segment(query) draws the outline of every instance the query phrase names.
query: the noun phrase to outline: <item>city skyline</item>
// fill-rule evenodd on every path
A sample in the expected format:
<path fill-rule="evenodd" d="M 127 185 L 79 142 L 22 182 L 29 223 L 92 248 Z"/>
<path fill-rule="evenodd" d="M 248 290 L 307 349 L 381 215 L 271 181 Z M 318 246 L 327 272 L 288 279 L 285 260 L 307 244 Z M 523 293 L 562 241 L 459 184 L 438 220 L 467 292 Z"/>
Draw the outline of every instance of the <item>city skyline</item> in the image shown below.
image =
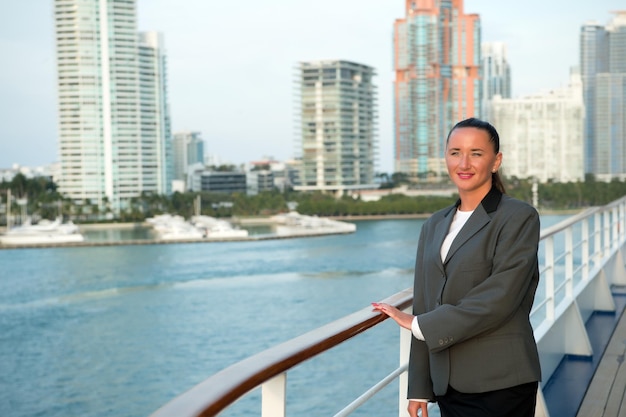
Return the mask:
<path fill-rule="evenodd" d="M 137 0 L 138 29 L 163 32 L 168 57 L 172 130 L 192 130 L 201 132 L 206 144 L 206 154 L 217 154 L 223 160 L 238 164 L 268 156 L 283 160 L 295 155 L 294 96 L 293 78 L 297 62 L 321 59 L 346 59 L 372 66 L 378 74 L 373 81 L 379 92 L 378 171 L 393 172 L 392 38 L 394 21 L 404 16 L 405 1 L 344 0 L 340 3 L 321 0 L 311 9 L 305 2 L 269 0 L 262 3 L 249 1 L 212 3 L 195 0 Z M 53 0 L 34 0 L 29 2 L 14 2 L 0 18 L 0 53 L 4 58 L 0 73 L 0 112 L 1 168 L 7 168 L 15 163 L 28 166 L 44 165 L 57 161 L 58 138 Z M 579 65 L 579 30 L 590 19 L 605 25 L 611 18 L 610 12 L 624 7 L 617 0 L 602 0 L 573 7 L 564 0 L 540 3 L 533 0 L 518 8 L 485 0 L 465 0 L 464 12 L 480 14 L 482 25 L 482 42 L 506 42 L 512 75 L 513 97 L 559 88 L 568 82 L 569 67 Z"/>

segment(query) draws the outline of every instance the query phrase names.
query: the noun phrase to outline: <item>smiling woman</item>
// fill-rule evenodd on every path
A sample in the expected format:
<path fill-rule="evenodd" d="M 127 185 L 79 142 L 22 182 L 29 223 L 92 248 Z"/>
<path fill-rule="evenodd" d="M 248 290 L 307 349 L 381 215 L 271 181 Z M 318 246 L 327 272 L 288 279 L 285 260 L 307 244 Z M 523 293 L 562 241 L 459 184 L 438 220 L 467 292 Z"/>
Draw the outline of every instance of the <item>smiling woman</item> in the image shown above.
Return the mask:
<path fill-rule="evenodd" d="M 388 315 L 402 327 L 412 331 L 411 352 L 408 369 L 408 410 L 411 417 L 417 417 L 420 409 L 423 416 L 428 417 L 427 402 L 437 402 L 443 417 L 495 417 L 503 415 L 517 417 L 531 417 L 535 415 L 535 403 L 541 372 L 538 353 L 529 317 L 539 279 L 538 254 L 540 225 L 538 212 L 531 206 L 504 194 L 504 188 L 497 172 L 502 160 L 498 133 L 492 124 L 473 118 L 457 122 L 448 135 L 445 157 L 450 177 L 457 187 L 460 198 L 455 205 L 436 212 L 426 221 L 421 229 L 415 266 L 413 307 L 411 315 L 385 303 L 373 303 L 374 309 Z"/>

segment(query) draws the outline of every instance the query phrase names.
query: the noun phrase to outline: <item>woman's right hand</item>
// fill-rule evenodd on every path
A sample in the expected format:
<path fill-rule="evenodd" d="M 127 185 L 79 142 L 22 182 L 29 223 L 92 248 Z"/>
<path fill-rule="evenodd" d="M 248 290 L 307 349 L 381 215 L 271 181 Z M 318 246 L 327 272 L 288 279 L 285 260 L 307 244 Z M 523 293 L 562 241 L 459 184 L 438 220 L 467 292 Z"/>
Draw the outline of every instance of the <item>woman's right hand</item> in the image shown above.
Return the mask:
<path fill-rule="evenodd" d="M 401 327 L 411 330 L 411 328 L 414 317 L 413 315 L 403 312 L 391 305 L 384 303 L 379 303 L 373 302 L 372 305 L 375 310 L 387 315 L 397 322 Z"/>
<path fill-rule="evenodd" d="M 421 411 L 421 417 L 428 417 L 428 403 L 423 401 L 415 401 L 409 400 L 408 410 L 409 414 L 410 417 L 418 417 L 418 411 L 422 410 Z"/>

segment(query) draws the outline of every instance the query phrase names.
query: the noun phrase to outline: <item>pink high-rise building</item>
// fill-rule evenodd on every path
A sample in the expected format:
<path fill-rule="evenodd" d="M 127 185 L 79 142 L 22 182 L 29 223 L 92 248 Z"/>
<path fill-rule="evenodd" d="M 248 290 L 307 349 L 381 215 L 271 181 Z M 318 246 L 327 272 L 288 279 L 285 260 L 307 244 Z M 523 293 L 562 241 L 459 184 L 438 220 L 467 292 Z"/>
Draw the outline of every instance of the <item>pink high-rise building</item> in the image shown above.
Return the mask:
<path fill-rule="evenodd" d="M 447 132 L 457 122 L 468 117 L 479 117 L 481 97 L 480 80 L 480 46 L 481 42 L 480 19 L 477 14 L 464 14 L 462 0 L 406 0 L 406 16 L 394 22 L 394 50 L 395 172 L 403 172 L 420 179 L 435 178 L 445 174 L 443 155 Z"/>

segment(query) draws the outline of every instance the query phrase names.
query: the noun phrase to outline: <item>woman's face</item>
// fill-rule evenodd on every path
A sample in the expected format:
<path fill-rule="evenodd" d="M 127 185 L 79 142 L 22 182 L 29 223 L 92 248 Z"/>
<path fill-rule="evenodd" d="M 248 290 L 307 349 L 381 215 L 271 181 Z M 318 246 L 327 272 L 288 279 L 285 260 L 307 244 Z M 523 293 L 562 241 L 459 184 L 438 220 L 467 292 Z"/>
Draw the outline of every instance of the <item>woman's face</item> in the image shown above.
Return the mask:
<path fill-rule="evenodd" d="M 503 155 L 495 152 L 494 145 L 489 139 L 489 134 L 484 130 L 471 127 L 463 127 L 453 130 L 448 140 L 445 157 L 448 173 L 460 192 L 467 192 L 478 191 L 486 193 L 492 188 L 492 174 L 499 168 Z"/>

